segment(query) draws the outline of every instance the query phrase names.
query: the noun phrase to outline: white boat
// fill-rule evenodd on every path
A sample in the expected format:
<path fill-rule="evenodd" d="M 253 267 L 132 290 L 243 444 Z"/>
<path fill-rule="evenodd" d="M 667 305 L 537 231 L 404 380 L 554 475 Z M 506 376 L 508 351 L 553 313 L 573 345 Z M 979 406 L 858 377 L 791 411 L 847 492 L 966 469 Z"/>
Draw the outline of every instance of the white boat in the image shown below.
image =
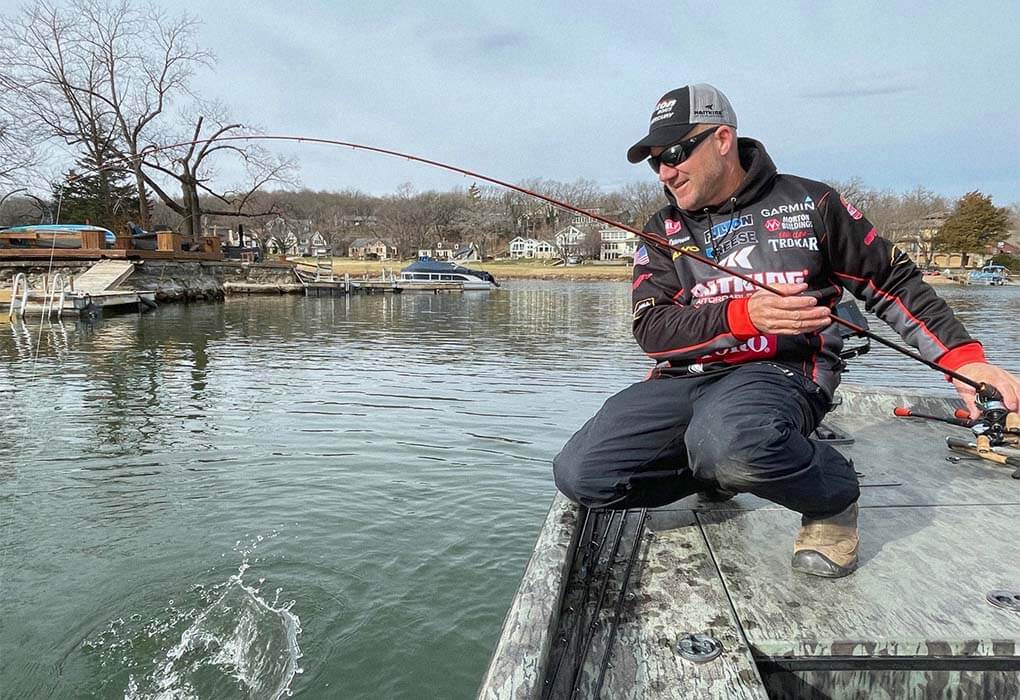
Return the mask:
<path fill-rule="evenodd" d="M 1000 286 L 1006 283 L 1008 271 L 1003 265 L 989 264 L 981 268 L 980 270 L 971 272 L 968 277 L 968 284 L 979 284 L 995 286 Z"/>
<path fill-rule="evenodd" d="M 423 257 L 401 270 L 399 281 L 401 287 L 413 289 L 417 284 L 426 289 L 434 288 L 438 283 L 457 284 L 465 290 L 489 290 L 499 286 L 494 277 L 488 272 L 464 268 L 453 263 L 438 261 L 427 257 Z"/>

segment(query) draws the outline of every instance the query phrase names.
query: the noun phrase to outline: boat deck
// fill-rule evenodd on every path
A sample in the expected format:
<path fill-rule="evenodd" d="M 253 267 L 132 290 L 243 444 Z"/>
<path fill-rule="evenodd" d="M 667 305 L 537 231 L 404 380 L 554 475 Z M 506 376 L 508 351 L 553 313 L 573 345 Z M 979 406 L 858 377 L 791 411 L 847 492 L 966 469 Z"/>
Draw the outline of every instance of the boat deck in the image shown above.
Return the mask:
<path fill-rule="evenodd" d="M 1013 469 L 978 460 L 947 461 L 946 435 L 969 436 L 967 428 L 891 416 L 894 405 L 907 405 L 919 412 L 947 415 L 959 404 L 941 397 L 842 389 L 843 405 L 831 413 L 825 423 L 853 437 L 853 443 L 836 447 L 854 460 L 862 484 L 860 569 L 850 577 L 830 581 L 794 573 L 789 564 L 800 515 L 745 493 L 719 504 L 692 497 L 649 513 L 643 525 L 639 513 L 587 515 L 557 495 L 511 610 L 479 696 L 489 698 L 595 697 L 610 698 L 1020 698 L 1020 593 L 1020 563 L 1012 530 L 1020 514 L 1020 481 L 1011 478 Z M 678 642 L 687 634 L 707 635 L 721 642 L 722 654 L 713 660 L 698 659 L 697 652 L 710 649 L 697 642 L 680 652 Z"/>

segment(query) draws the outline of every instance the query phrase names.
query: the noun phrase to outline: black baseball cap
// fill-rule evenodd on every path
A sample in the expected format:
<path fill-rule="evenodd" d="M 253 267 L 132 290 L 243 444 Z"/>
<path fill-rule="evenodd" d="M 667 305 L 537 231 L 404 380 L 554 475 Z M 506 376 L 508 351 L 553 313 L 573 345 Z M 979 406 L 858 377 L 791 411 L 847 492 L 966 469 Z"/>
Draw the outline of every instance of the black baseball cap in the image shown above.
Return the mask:
<path fill-rule="evenodd" d="M 724 94 L 712 85 L 702 83 L 688 85 L 671 91 L 662 96 L 656 105 L 651 116 L 648 135 L 632 146 L 626 154 L 630 163 L 638 163 L 649 157 L 651 147 L 665 147 L 680 141 L 698 124 L 716 124 L 737 127 L 737 119 L 730 103 Z"/>

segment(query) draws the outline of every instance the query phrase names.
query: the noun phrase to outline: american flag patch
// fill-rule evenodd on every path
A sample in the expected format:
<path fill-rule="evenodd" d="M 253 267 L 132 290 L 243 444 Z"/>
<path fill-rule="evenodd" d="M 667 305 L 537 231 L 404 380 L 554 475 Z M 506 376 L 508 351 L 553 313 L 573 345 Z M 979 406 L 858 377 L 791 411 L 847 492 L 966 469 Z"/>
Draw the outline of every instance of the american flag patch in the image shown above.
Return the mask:
<path fill-rule="evenodd" d="M 643 244 L 636 252 L 634 258 L 634 266 L 643 265 L 649 265 L 649 257 L 645 246 Z"/>

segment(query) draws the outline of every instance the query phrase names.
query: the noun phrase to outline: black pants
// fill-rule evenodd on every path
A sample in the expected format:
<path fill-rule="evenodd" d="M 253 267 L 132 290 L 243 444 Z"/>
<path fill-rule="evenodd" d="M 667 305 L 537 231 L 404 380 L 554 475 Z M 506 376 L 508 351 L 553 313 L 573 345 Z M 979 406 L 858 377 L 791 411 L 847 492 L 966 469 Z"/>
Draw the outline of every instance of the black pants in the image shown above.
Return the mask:
<path fill-rule="evenodd" d="M 566 444 L 553 463 L 556 485 L 569 499 L 591 508 L 657 507 L 713 486 L 737 492 L 749 492 L 815 519 L 837 514 L 859 498 L 859 486 L 853 466 L 832 447 L 807 438 L 829 408 L 829 401 L 820 388 L 801 375 L 769 363 L 748 363 L 723 374 L 657 378 L 635 384 L 608 399 L 601 409 Z"/>

